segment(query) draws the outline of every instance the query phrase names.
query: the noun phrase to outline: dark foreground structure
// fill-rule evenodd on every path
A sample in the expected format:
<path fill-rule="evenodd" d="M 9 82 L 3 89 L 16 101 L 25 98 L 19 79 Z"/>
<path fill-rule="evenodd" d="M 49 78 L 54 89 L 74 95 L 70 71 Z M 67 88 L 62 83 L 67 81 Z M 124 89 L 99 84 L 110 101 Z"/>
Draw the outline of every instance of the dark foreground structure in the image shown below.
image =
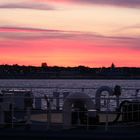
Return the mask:
<path fill-rule="evenodd" d="M 58 92 L 52 90 L 52 96 L 44 95 L 46 96 L 38 97 L 34 96 L 33 91 L 36 92 L 40 89 L 36 88 L 31 89 L 26 87 L 22 88 L 13 88 L 7 89 L 9 87 L 1 88 L 0 101 L 0 139 L 6 139 L 23 140 L 27 139 L 40 140 L 59 140 L 57 139 L 65 140 L 76 139 L 85 140 L 89 139 L 114 140 L 119 140 L 140 139 L 140 106 L 139 89 L 131 89 L 135 94 L 135 98 L 129 98 L 119 97 L 123 94 L 120 86 L 116 85 L 115 88 L 103 86 L 95 90 L 95 96 L 91 97 L 86 93 L 85 93 L 83 88 L 78 91 L 74 92 Z M 115 109 L 113 110 L 109 103 L 115 103 Z M 109 96 L 106 97 L 101 97 L 104 92 Z M 43 109 L 42 106 L 45 102 L 45 106 Z M 43 91 L 48 88 L 43 87 Z"/>
<path fill-rule="evenodd" d="M 77 129 L 65 130 L 44 130 L 40 131 L 42 130 L 13 130 L 9 129 L 5 130 L 4 129 L 0 129 L 0 139 L 11 139 L 18 140 L 16 139 L 25 140 L 32 140 L 30 139 L 37 140 L 48 140 L 46 139 L 53 140 L 59 140 L 57 139 L 65 140 L 78 139 L 83 140 L 92 139 L 111 140 L 121 140 L 119 139 L 127 140 L 131 140 L 140 139 L 140 127 L 132 127 L 130 128 L 125 127 L 121 128 L 119 128 L 113 129 L 111 127 L 108 131 L 104 131 L 104 129 L 102 128 L 97 128 L 94 130 Z"/>

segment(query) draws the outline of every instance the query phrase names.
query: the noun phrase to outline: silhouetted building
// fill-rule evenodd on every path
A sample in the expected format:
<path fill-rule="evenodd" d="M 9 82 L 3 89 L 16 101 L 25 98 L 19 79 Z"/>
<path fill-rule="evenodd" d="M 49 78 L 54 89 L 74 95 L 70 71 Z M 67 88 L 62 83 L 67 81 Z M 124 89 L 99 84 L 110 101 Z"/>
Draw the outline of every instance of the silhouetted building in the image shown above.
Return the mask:
<path fill-rule="evenodd" d="M 41 65 L 41 67 L 48 67 L 47 63 L 45 62 L 44 61 Z"/>
<path fill-rule="evenodd" d="M 111 64 L 111 69 L 115 69 L 116 67 L 114 63 Z"/>

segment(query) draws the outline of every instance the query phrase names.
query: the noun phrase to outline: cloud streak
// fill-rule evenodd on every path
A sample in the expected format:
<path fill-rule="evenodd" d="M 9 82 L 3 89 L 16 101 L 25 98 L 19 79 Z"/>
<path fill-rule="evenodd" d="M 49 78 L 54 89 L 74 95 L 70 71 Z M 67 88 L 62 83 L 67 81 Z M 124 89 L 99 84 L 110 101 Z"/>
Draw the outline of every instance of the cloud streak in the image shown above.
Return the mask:
<path fill-rule="evenodd" d="M 72 31 L 55 30 L 44 29 L 36 28 L 17 27 L 0 27 L 0 36 L 1 38 L 22 39 L 20 40 L 25 39 L 75 39 L 86 39 L 93 40 L 99 38 L 105 39 L 118 40 L 131 40 L 140 39 L 138 38 L 129 37 L 115 36 L 106 36 L 95 33 L 84 32 Z"/>
<path fill-rule="evenodd" d="M 140 0 L 32 0 L 35 1 L 50 2 L 54 1 L 55 2 L 67 2 L 80 3 L 84 3 L 95 4 L 108 5 L 119 6 L 128 7 L 135 8 L 139 8 L 140 6 Z"/>
<path fill-rule="evenodd" d="M 123 27 L 119 29 L 115 30 L 118 31 L 122 31 L 131 29 L 135 29 L 140 30 L 140 24 L 135 24 L 137 25 L 134 25 Z"/>
<path fill-rule="evenodd" d="M 10 3 L 0 4 L 0 9 L 16 9 L 14 8 L 23 9 L 29 9 L 44 10 L 54 10 L 54 7 L 45 3 L 46 4 L 40 3 L 35 3 L 31 2 L 33 3 L 29 2 L 22 2 L 18 3 Z"/>
<path fill-rule="evenodd" d="M 80 41 L 84 40 L 85 41 L 98 44 L 101 46 L 105 46 L 105 44 L 107 44 L 111 47 L 118 45 L 123 47 L 124 46 L 131 49 L 140 50 L 140 48 L 138 44 L 140 44 L 140 38 L 138 37 L 112 36 L 105 36 L 95 33 L 83 32 L 71 31 L 55 30 L 51 30 L 35 28 L 14 27 L 0 27 L 0 39 L 17 40 L 25 41 L 29 40 L 30 41 L 41 41 L 57 40 L 61 40 L 62 43 L 62 45 L 64 40 L 75 41 Z M 59 45 L 61 45 L 60 43 Z M 110 44 L 112 45 L 109 45 Z"/>
<path fill-rule="evenodd" d="M 57 38 L 66 39 L 64 38 L 71 39 L 76 39 L 80 38 L 91 39 L 100 38 L 104 39 L 121 40 L 133 40 L 138 39 L 140 38 L 130 37 L 114 36 L 106 36 L 95 33 L 84 32 L 72 31 L 55 30 L 44 29 L 36 28 L 17 27 L 0 27 L 0 37 L 10 38 L 13 39 L 44 39 L 52 38 L 53 39 Z"/>

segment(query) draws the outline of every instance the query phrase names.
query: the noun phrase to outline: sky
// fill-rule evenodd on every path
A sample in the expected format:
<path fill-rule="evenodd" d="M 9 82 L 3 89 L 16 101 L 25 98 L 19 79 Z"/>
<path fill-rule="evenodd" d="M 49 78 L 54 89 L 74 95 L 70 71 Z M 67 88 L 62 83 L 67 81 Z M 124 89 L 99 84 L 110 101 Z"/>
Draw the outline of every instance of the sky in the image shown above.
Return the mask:
<path fill-rule="evenodd" d="M 8 64 L 31 65 L 40 66 L 42 62 L 46 62 L 50 66 L 77 66 L 82 65 L 92 67 L 108 67 L 113 63 L 117 66 L 140 67 L 140 0 L 0 0 L 0 64 Z"/>

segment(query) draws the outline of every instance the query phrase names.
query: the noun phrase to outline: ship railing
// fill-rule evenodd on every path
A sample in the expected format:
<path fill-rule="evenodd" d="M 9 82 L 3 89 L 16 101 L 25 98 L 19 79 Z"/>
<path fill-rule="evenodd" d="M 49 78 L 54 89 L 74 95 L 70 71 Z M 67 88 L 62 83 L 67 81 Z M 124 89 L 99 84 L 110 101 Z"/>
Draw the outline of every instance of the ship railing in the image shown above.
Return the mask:
<path fill-rule="evenodd" d="M 11 109 L 7 109 L 8 107 L 6 106 L 10 105 L 10 101 L 9 103 L 7 102 L 3 108 L 6 107 L 6 109 L 3 113 L 7 113 L 3 115 L 10 114 L 11 116 L 11 121 L 9 122 L 2 122 L 2 117 L 1 120 L 1 125 L 9 125 L 13 128 L 16 127 L 17 122 L 16 121 L 14 118 L 15 118 L 16 113 L 23 114 L 24 117 L 22 121 L 25 121 L 24 124 L 19 121 L 18 125 L 27 125 L 25 126 L 31 125 L 31 124 L 35 118 L 37 122 L 38 121 L 43 122 L 45 123 L 35 124 L 38 125 L 45 125 L 47 129 L 51 129 L 51 125 L 60 125 L 60 123 L 63 127 L 63 114 L 61 113 L 64 113 L 63 110 L 57 110 L 57 108 L 54 109 L 51 105 L 48 107 L 42 109 L 38 109 L 31 107 L 23 108 L 19 109 L 14 107 L 15 105 L 14 103 L 12 104 Z M 105 127 L 105 130 L 108 130 L 109 127 L 113 127 L 113 125 L 109 126 L 110 124 L 110 120 L 112 121 L 113 114 L 115 114 L 122 113 L 122 112 L 115 110 L 117 111 L 112 111 L 110 106 L 109 103 L 112 100 L 116 101 L 116 99 L 114 98 L 100 98 L 107 101 L 106 106 L 104 110 L 102 111 L 93 110 L 91 111 L 101 114 L 99 115 L 103 115 L 102 122 L 104 122 L 104 125 L 99 125 L 98 123 L 92 124 L 91 125 L 88 121 L 88 113 L 89 113 L 86 109 L 86 111 L 75 110 L 76 113 L 79 114 L 86 114 L 87 118 L 85 119 L 87 120 L 86 123 L 79 123 L 80 121 L 73 125 L 71 126 L 73 127 L 82 126 L 88 129 L 93 126 L 100 126 Z M 126 118 L 130 116 L 128 115 L 133 112 L 134 113 L 140 112 L 140 108 L 138 105 L 139 109 L 137 110 L 133 110 L 125 112 L 125 114 Z M 121 98 L 122 101 L 127 100 L 131 101 L 132 100 L 135 98 Z M 124 124 L 122 125 L 131 124 L 133 123 L 128 121 L 127 121 L 122 123 Z M 134 123 L 133 124 L 138 125 L 139 122 L 140 120 L 136 123 Z M 138 113 L 138 118 L 140 118 L 140 113 Z M 132 115 L 132 120 L 134 120 L 133 117 L 137 117 Z M 43 98 L 37 98 L 40 99 L 45 99 Z M 137 99 L 140 101 L 140 98 Z M 77 122 L 79 119 L 78 117 Z M 0 113 L 1 115 L 3 114 L 1 113 Z M 61 99 L 63 98 L 58 98 Z M 50 100 L 52 100 L 51 98 Z M 2 113 L 2 110 L 1 111 Z M 124 113 L 123 114 L 124 116 Z M 57 118 L 58 117 L 60 118 Z"/>
<path fill-rule="evenodd" d="M 34 102 L 32 107 L 30 106 L 17 108 L 15 102 L 16 98 L 19 99 L 19 95 L 18 97 L 14 96 L 12 96 L 12 104 L 10 99 L 9 103 L 7 100 L 3 106 L 1 101 L 0 105 L 0 125 L 1 127 L 5 127 L 5 126 L 13 128 L 17 128 L 17 124 L 23 126 L 25 126 L 25 130 L 33 126 L 32 125 L 37 126 L 36 128 L 44 126 L 47 130 L 50 129 L 63 129 L 63 110 L 62 106 L 65 99 L 63 96 L 56 97 L 54 98 L 50 94 L 47 96 L 49 103 L 47 103 L 47 101 L 44 97 L 36 97 L 32 100 L 34 100 L 38 101 L 39 105 L 36 107 Z M 103 127 L 106 131 L 111 127 L 123 127 L 127 125 L 127 127 L 129 126 L 140 125 L 140 121 L 134 122 L 133 121 L 135 116 L 133 116 L 135 112 L 138 114 L 138 118 L 140 117 L 138 112 L 140 112 L 140 110 L 139 105 L 137 110 L 133 110 L 133 104 L 131 111 L 127 111 L 125 115 L 123 114 L 122 114 L 121 110 L 117 110 L 118 108 L 118 102 L 115 97 L 101 97 L 101 102 L 103 99 L 104 103 L 103 101 L 104 110 L 91 110 L 95 113 L 103 115 L 103 118 L 102 123 L 96 123 L 90 124 L 88 117 L 88 113 L 90 113 L 86 110 L 87 111 L 76 110 L 77 115 L 84 114 L 86 114 L 86 119 L 85 123 L 81 123 L 78 116 L 77 121 L 75 124 L 71 124 L 71 128 L 83 127 L 87 129 L 87 130 L 91 128 L 92 127 L 99 127 L 97 126 Z M 129 117 L 130 112 L 132 115 L 132 122 L 126 121 L 123 122 L 123 125 L 120 125 L 120 123 L 115 123 L 117 124 L 111 125 L 114 123 L 110 123 L 110 117 L 112 121 L 112 117 L 114 114 L 118 114 L 121 113 L 121 118 L 122 116 Z M 37 87 L 0 87 L 1 90 L 5 89 L 10 90 L 8 89 L 13 89 L 13 91 L 16 89 L 25 89 L 23 90 L 30 89 L 33 93 L 35 89 L 39 88 Z M 119 104 L 125 100 L 130 101 L 134 100 L 136 101 L 140 101 L 140 97 L 120 97 L 119 100 Z M 38 89 L 49 89 L 51 88 L 55 89 L 51 91 L 55 92 L 57 88 L 57 92 L 61 89 L 71 89 L 71 88 L 67 88 L 47 87 L 41 87 Z M 72 88 L 73 89 L 77 89 L 83 92 L 85 92 L 85 90 L 90 89 L 96 90 L 98 88 Z M 16 120 L 15 115 L 17 114 L 22 115 L 24 115 L 20 117 L 24 118 L 20 121 L 21 120 Z M 8 99 L 11 98 L 11 94 L 10 96 L 2 97 L 1 95 L 0 100 Z M 112 110 L 112 106 L 111 106 L 110 102 L 114 102 L 116 110 Z M 124 88 L 124 90 L 133 90 L 135 92 L 135 88 Z M 5 116 L 8 117 L 8 114 L 11 120 L 7 121 L 5 117 Z M 95 97 L 91 97 L 94 102 L 95 102 Z M 62 100 L 61 105 L 59 104 L 61 103 L 56 101 L 60 100 L 58 101 Z M 28 97 L 24 97 L 24 99 L 31 99 Z M 43 108 L 42 106 L 42 102 L 44 103 Z M 20 100 L 23 97 L 21 96 Z M 16 122 L 19 121 L 18 123 Z"/>

